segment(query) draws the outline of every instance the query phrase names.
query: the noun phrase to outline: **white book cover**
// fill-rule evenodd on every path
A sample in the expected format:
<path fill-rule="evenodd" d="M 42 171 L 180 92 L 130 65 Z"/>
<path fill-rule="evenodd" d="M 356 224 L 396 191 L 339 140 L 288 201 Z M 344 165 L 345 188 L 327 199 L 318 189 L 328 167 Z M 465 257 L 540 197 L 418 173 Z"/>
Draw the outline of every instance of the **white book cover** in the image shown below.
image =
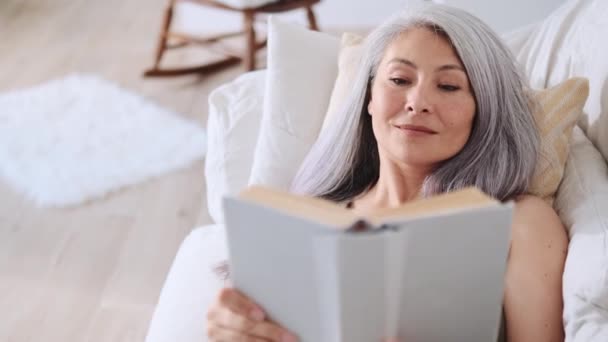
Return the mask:
<path fill-rule="evenodd" d="M 339 341 L 358 342 L 380 341 L 385 337 L 398 337 L 405 341 L 495 341 L 498 334 L 501 317 L 507 255 L 509 247 L 512 205 L 496 203 L 460 209 L 441 210 L 438 214 L 428 210 L 422 215 L 405 218 L 393 213 L 384 218 L 360 218 L 345 210 L 344 217 L 339 217 L 339 207 L 315 208 L 309 203 L 303 205 L 286 198 L 282 201 L 267 202 L 234 197 L 225 199 L 224 204 L 232 283 L 236 287 L 263 307 L 270 318 L 296 334 L 303 341 Z M 368 229 L 348 229 L 366 224 Z"/>

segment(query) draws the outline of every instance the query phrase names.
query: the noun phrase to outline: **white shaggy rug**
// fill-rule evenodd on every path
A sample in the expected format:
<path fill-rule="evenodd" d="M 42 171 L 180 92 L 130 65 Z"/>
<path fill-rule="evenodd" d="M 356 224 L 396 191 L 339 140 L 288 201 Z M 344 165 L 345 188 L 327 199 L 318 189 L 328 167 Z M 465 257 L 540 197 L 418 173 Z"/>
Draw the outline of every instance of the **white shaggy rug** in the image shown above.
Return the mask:
<path fill-rule="evenodd" d="M 91 75 L 75 74 L 28 89 L 0 94 L 0 177 L 38 205 L 45 207 L 58 207 L 75 205 L 92 199 L 101 197 L 112 191 L 185 166 L 205 156 L 206 136 L 202 128 L 181 118 L 177 115 L 109 82 Z"/>

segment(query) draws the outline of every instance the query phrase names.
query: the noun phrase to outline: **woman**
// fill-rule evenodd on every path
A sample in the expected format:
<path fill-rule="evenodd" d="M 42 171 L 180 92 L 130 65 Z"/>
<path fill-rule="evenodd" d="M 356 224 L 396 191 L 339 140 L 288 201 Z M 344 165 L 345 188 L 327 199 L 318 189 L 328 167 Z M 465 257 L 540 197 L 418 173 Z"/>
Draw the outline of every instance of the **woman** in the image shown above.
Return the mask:
<path fill-rule="evenodd" d="M 339 118 L 323 132 L 307 157 L 293 183 L 293 191 L 334 200 L 362 213 L 369 213 L 379 209 L 398 206 L 411 200 L 474 185 L 498 199 L 516 201 L 511 245 L 505 280 L 504 315 L 508 341 L 563 341 L 561 282 L 567 244 L 565 230 L 553 209 L 543 201 L 526 193 L 536 164 L 539 140 L 532 113 L 532 101 L 526 94 L 527 86 L 507 48 L 486 25 L 466 12 L 441 5 L 428 5 L 408 10 L 383 24 L 366 39 L 365 52 L 352 92 Z M 208 316 L 208 334 L 213 341 L 249 340 L 254 341 L 296 341 L 293 335 L 265 318 L 264 310 L 234 289 L 222 289 Z"/>

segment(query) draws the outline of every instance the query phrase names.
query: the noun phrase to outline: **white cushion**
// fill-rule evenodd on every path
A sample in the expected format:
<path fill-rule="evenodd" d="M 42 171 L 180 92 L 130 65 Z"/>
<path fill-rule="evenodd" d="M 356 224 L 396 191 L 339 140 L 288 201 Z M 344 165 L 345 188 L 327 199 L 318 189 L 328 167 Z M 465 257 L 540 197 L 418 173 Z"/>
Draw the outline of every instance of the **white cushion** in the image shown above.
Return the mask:
<path fill-rule="evenodd" d="M 317 136 L 323 121 L 337 73 L 337 60 L 339 49 L 339 39 L 330 35 L 318 32 L 310 31 L 300 26 L 280 22 L 272 16 L 269 22 L 268 66 L 263 119 L 249 183 L 286 189 Z"/>
<path fill-rule="evenodd" d="M 206 315 L 220 289 L 225 285 L 213 271 L 213 267 L 227 258 L 227 249 L 223 225 L 214 225 L 206 226 L 193 230 L 182 243 L 177 254 L 161 292 L 158 303 L 149 326 L 146 342 L 206 342 Z"/>
<path fill-rule="evenodd" d="M 601 155 L 577 126 L 573 132 L 573 140 L 563 180 L 558 191 L 555 206 L 569 232 L 570 238 L 569 248 L 563 278 L 564 310 L 564 319 L 567 341 L 608 341 L 608 172 L 608 168 Z"/>
<path fill-rule="evenodd" d="M 257 141 L 262 114 L 263 95 L 265 87 L 265 71 L 258 71 L 245 74 L 235 80 L 216 89 L 209 95 L 208 136 L 208 151 L 205 164 L 205 173 L 207 188 L 207 200 L 209 213 L 215 222 L 223 222 L 223 214 L 221 202 L 223 196 L 236 194 L 247 185 L 252 166 L 255 147 Z"/>
<path fill-rule="evenodd" d="M 608 161 L 608 46 L 607 42 L 608 32 L 608 0 L 570 0 L 529 31 L 525 36 L 515 35 L 513 47 L 518 60 L 524 67 L 533 87 L 546 88 L 557 84 L 573 76 L 589 78 L 590 94 L 584 109 L 586 114 L 579 122 L 586 134 Z"/>

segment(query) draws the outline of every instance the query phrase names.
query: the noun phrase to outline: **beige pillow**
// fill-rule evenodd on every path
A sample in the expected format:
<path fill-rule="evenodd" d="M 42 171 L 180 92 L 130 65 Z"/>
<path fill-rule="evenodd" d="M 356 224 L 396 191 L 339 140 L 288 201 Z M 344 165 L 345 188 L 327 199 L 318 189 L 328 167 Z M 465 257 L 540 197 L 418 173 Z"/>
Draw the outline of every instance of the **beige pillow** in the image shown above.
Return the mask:
<path fill-rule="evenodd" d="M 339 108 L 343 103 L 347 96 L 350 89 L 349 85 L 353 82 L 362 53 L 364 37 L 351 33 L 344 33 L 342 37 L 341 46 L 338 61 L 338 75 L 334 84 L 326 116 L 321 129 L 325 129 L 330 121 L 334 119 Z"/>
<path fill-rule="evenodd" d="M 540 106 L 534 114 L 541 135 L 541 149 L 539 159 L 529 192 L 552 203 L 559 185 L 562 179 L 569 150 L 569 145 L 572 135 L 573 128 L 583 112 L 583 108 L 589 93 L 589 81 L 585 78 L 571 78 L 553 87 L 542 90 L 535 90 L 535 97 Z"/>
<path fill-rule="evenodd" d="M 555 86 L 544 90 L 534 90 L 534 95 L 540 106 L 534 114 L 540 131 L 541 139 L 541 149 L 538 163 L 529 192 L 551 203 L 563 176 L 564 169 L 568 154 L 570 141 L 573 127 L 581 116 L 583 108 L 589 93 L 589 84 L 586 78 L 571 78 Z M 336 118 L 337 113 L 342 105 L 353 82 L 362 53 L 364 37 L 350 33 L 345 33 L 342 38 L 342 45 L 338 64 L 339 72 L 335 82 L 323 128 Z"/>

